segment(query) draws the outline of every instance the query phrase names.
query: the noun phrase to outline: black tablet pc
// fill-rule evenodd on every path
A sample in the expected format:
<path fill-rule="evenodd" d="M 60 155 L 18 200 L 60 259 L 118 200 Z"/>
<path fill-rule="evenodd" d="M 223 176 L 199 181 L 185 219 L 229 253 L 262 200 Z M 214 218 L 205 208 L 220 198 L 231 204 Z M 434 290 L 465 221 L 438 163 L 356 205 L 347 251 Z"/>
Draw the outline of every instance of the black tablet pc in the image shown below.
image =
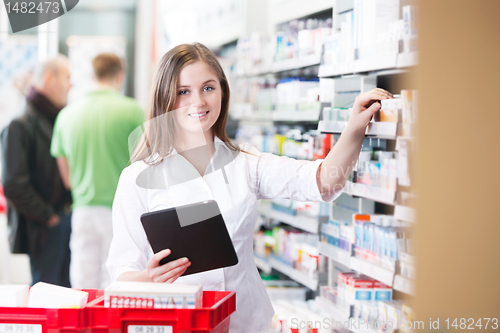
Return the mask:
<path fill-rule="evenodd" d="M 163 264 L 180 258 L 187 257 L 191 263 L 182 276 L 235 265 L 239 262 L 233 245 L 224 221 L 216 201 L 208 200 L 202 202 L 146 213 L 141 216 L 141 221 L 154 253 L 167 249 L 171 249 L 171 253 L 159 263 Z"/>

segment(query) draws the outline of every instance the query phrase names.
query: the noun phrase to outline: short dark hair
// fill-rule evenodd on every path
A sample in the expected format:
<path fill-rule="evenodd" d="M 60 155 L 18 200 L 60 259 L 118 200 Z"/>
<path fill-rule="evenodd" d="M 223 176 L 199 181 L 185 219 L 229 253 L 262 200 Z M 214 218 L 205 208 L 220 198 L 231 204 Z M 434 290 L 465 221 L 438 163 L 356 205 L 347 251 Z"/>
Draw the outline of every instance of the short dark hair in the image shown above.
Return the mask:
<path fill-rule="evenodd" d="M 124 64 L 121 58 L 115 54 L 111 53 L 101 53 L 94 57 L 92 61 L 93 72 L 97 80 L 104 80 L 111 79 L 115 78 L 118 73 L 124 70 Z"/>

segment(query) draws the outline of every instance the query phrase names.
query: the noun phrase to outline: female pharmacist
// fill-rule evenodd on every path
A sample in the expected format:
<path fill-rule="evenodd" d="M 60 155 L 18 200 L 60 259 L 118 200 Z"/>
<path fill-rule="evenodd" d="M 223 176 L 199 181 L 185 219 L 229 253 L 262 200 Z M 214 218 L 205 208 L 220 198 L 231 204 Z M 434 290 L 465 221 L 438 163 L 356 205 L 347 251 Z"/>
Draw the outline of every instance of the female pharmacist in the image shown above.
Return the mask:
<path fill-rule="evenodd" d="M 300 201 L 331 201 L 339 195 L 358 157 L 364 137 L 365 130 L 372 116 L 381 106 L 373 101 L 392 98 L 391 94 L 381 89 L 375 89 L 356 98 L 350 119 L 341 137 L 325 159 L 314 161 L 301 161 L 260 152 L 248 144 L 236 145 L 230 142 L 225 131 L 228 114 L 230 92 L 225 74 L 213 53 L 204 46 L 197 44 L 177 46 L 164 55 L 159 64 L 153 84 L 148 119 L 144 127 L 144 134 L 132 158 L 133 163 L 122 172 L 113 204 L 113 238 L 107 264 L 113 280 L 147 281 L 204 285 L 204 290 L 231 290 L 237 292 L 237 310 L 231 319 L 231 332 L 264 333 L 270 326 L 273 310 L 254 263 L 252 243 L 257 199 L 288 198 Z M 142 213 L 208 200 L 214 200 L 218 203 L 240 262 L 234 266 L 180 277 L 190 264 L 187 257 L 160 266 L 159 261 L 170 254 L 169 249 L 153 254 L 140 220 Z M 216 160 L 221 156 L 233 156 L 228 160 Z M 151 172 L 145 178 L 143 172 Z"/>

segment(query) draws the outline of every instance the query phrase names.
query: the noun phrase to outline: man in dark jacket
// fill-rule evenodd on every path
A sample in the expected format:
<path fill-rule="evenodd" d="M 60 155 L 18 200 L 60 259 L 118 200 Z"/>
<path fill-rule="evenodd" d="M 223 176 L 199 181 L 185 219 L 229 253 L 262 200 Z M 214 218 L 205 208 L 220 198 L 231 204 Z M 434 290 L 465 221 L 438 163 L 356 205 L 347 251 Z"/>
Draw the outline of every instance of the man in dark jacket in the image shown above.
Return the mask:
<path fill-rule="evenodd" d="M 71 196 L 69 191 L 64 187 L 56 161 L 50 154 L 50 147 L 54 122 L 58 113 L 66 104 L 68 92 L 71 86 L 67 58 L 60 55 L 39 65 L 34 75 L 32 87 L 26 97 L 26 108 L 24 114 L 10 123 L 1 133 L 2 163 L 2 181 L 8 204 L 9 239 L 12 253 L 29 253 L 32 273 L 32 284 L 42 281 L 69 287 L 69 258 L 70 212 Z"/>

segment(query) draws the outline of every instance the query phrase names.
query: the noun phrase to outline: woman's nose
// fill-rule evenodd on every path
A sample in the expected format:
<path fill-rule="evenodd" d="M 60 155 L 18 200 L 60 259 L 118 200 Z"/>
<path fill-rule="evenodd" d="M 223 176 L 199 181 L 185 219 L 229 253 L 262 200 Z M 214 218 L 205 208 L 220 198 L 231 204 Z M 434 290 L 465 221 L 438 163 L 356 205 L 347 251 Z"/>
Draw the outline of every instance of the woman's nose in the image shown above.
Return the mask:
<path fill-rule="evenodd" d="M 205 101 L 202 95 L 198 93 L 194 93 L 193 95 L 192 93 L 192 99 L 191 101 L 194 106 L 198 108 L 201 107 L 203 107 L 205 105 Z"/>

